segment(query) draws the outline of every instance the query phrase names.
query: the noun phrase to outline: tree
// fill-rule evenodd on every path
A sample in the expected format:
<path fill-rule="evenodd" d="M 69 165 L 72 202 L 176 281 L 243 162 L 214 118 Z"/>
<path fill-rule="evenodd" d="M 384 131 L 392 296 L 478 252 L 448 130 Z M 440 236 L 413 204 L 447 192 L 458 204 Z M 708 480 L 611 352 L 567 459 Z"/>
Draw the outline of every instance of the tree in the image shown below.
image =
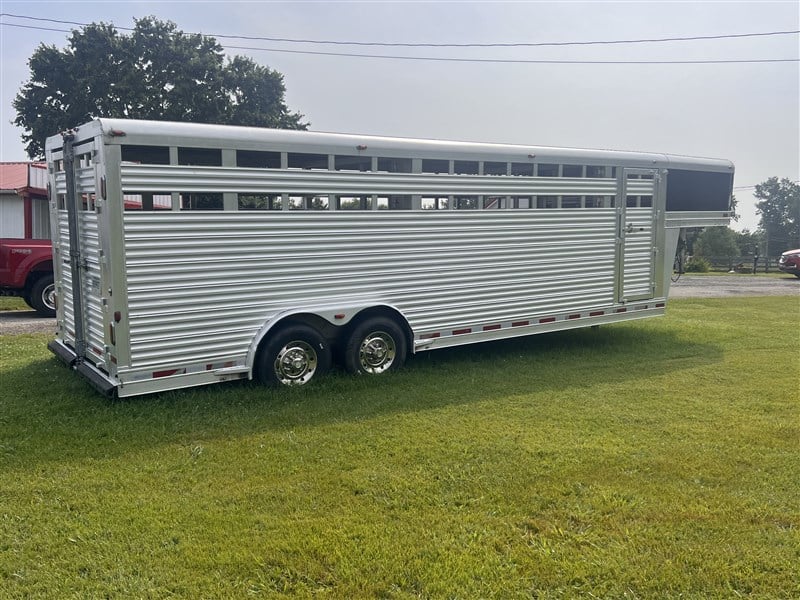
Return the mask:
<path fill-rule="evenodd" d="M 135 29 L 128 35 L 120 34 L 111 24 L 93 23 L 73 32 L 66 50 L 41 44 L 29 59 L 30 80 L 24 84 L 13 103 L 17 113 L 14 123 L 25 131 L 22 136 L 29 158 L 42 157 L 46 137 L 97 117 L 109 117 L 217 123 L 297 129 L 306 129 L 308 124 L 302 122 L 303 115 L 289 111 L 284 100 L 285 88 L 282 74 L 240 56 L 226 60 L 222 48 L 213 37 L 181 32 L 174 23 L 147 17 L 135 20 Z"/>
<path fill-rule="evenodd" d="M 727 226 L 706 228 L 697 238 L 694 243 L 694 251 L 695 255 L 702 256 L 706 258 L 724 258 L 730 261 L 734 258 L 740 256 L 740 250 L 737 244 L 737 237 L 735 232 Z"/>
<path fill-rule="evenodd" d="M 736 242 L 742 255 L 754 256 L 755 255 L 762 256 L 766 253 L 763 244 L 763 235 L 760 231 L 750 232 L 747 228 L 742 231 L 740 232 L 735 232 Z"/>
<path fill-rule="evenodd" d="M 771 177 L 755 187 L 754 196 L 760 200 L 756 205 L 757 212 L 760 216 L 760 229 L 763 233 L 766 241 L 768 256 L 777 256 L 787 249 L 800 248 L 800 185 L 786 178 Z"/>
<path fill-rule="evenodd" d="M 740 216 L 737 212 L 738 202 L 735 195 L 732 195 L 730 201 L 730 207 L 731 219 L 735 222 L 739 221 Z"/>

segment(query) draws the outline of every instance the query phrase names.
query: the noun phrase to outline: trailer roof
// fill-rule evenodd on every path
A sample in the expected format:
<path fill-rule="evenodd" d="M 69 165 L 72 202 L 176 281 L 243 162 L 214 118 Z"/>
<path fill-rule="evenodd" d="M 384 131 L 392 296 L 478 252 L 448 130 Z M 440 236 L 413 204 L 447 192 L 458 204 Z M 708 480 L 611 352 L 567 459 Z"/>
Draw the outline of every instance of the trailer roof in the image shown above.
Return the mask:
<path fill-rule="evenodd" d="M 608 164 L 622 161 L 632 166 L 733 171 L 733 165 L 729 160 L 646 152 L 573 148 L 394 137 L 263 128 L 210 124 L 101 118 L 75 128 L 77 142 L 103 133 L 108 144 L 165 145 L 195 147 L 229 147 L 241 149 L 265 149 L 265 145 L 276 150 L 305 152 L 352 153 L 363 152 L 367 155 L 397 155 L 402 152 L 410 157 L 430 157 L 472 160 L 484 160 L 493 156 L 498 160 L 511 160 L 545 162 L 574 162 Z M 62 146 L 61 135 L 48 137 L 47 148 L 58 148 Z"/>

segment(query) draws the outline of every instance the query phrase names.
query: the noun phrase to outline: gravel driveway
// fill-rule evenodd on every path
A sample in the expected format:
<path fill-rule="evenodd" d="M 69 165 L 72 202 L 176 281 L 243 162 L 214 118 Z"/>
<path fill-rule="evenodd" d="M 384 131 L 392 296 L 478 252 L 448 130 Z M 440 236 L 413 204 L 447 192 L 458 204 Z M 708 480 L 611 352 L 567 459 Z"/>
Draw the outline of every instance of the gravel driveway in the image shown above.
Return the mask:
<path fill-rule="evenodd" d="M 760 296 L 793 295 L 800 299 L 800 279 L 790 276 L 776 278 L 770 277 L 722 276 L 698 276 L 684 275 L 676 282 L 671 285 L 669 298 L 712 298 L 742 296 Z M 0 335 L 27 333 L 55 333 L 55 319 L 38 317 L 34 311 L 0 311 Z"/>
<path fill-rule="evenodd" d="M 35 311 L 31 310 L 17 310 L 13 311 L 0 311 L 0 335 L 28 333 L 54 333 L 56 328 L 56 320 L 53 318 L 47 318 L 39 317 Z"/>
<path fill-rule="evenodd" d="M 719 276 L 709 275 L 684 275 L 675 283 L 671 283 L 669 298 L 686 298 L 690 297 L 711 298 L 742 296 L 762 296 L 793 295 L 800 298 L 800 279 L 790 275 L 778 277 Z"/>

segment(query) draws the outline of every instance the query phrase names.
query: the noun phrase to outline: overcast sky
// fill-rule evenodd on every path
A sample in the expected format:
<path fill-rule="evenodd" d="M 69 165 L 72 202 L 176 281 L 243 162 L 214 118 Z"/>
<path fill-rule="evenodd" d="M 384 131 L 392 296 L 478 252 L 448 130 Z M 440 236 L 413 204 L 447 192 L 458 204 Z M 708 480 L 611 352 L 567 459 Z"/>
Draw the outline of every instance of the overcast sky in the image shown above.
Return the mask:
<path fill-rule="evenodd" d="M 280 49 L 433 57 L 524 60 L 643 61 L 797 59 L 800 54 L 798 34 L 728 39 L 637 44 L 495 48 L 419 48 L 324 45 L 219 39 L 230 55 L 243 54 L 284 74 L 289 108 L 305 115 L 313 130 L 523 144 L 649 151 L 731 159 L 736 164 L 736 193 L 742 217 L 736 229 L 757 227 L 752 187 L 773 175 L 800 180 L 800 63 L 603 65 L 599 64 L 516 64 L 385 59 L 282 53 Z M 9 123 L 15 116 L 11 101 L 29 75 L 27 61 L 40 43 L 66 48 L 68 33 L 15 27 L 9 24 L 65 29 L 75 26 L 19 19 L 15 15 L 88 23 L 102 21 L 133 28 L 134 19 L 150 15 L 175 22 L 182 31 L 210 34 L 322 40 L 412 43 L 535 43 L 707 36 L 800 30 L 800 2 L 455 2 L 112 2 L 47 2 L 0 0 L 0 51 L 2 78 L 0 93 L 0 161 L 26 160 L 19 130 Z M 265 50 L 234 49 L 230 46 L 254 46 Z"/>

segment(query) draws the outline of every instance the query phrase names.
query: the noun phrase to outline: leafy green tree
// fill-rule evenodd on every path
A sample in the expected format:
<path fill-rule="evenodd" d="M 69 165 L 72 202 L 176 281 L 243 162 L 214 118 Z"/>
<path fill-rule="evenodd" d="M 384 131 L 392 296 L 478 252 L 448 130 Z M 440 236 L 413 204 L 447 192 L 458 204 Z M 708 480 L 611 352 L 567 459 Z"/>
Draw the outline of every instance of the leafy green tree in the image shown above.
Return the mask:
<path fill-rule="evenodd" d="M 98 117 L 110 117 L 231 124 L 296 129 L 307 129 L 303 116 L 288 109 L 284 100 L 285 88 L 282 74 L 240 56 L 226 60 L 222 47 L 211 37 L 179 31 L 174 23 L 161 21 L 152 16 L 136 20 L 134 30 L 128 35 L 119 33 L 112 24 L 94 23 L 73 31 L 66 49 L 41 44 L 29 59 L 30 80 L 22 86 L 13 103 L 17 114 L 14 123 L 25 131 L 22 136 L 31 159 L 43 156 L 45 137 Z"/>
<path fill-rule="evenodd" d="M 765 252 L 763 235 L 760 231 L 752 232 L 747 229 L 740 232 L 735 232 L 737 246 L 738 246 L 742 255 L 754 256 L 752 255 L 764 256 Z"/>
<path fill-rule="evenodd" d="M 737 244 L 737 237 L 735 232 L 727 226 L 711 227 L 705 229 L 697 238 L 694 243 L 694 255 L 710 259 L 715 258 L 720 259 L 725 258 L 729 264 L 729 268 L 733 266 L 733 259 L 740 256 L 740 250 Z"/>
<path fill-rule="evenodd" d="M 760 216 L 760 229 L 763 233 L 766 241 L 769 256 L 777 256 L 787 249 L 800 248 L 800 185 L 786 178 L 771 177 L 755 187 L 754 196 L 760 200 L 756 205 L 757 212 Z"/>

